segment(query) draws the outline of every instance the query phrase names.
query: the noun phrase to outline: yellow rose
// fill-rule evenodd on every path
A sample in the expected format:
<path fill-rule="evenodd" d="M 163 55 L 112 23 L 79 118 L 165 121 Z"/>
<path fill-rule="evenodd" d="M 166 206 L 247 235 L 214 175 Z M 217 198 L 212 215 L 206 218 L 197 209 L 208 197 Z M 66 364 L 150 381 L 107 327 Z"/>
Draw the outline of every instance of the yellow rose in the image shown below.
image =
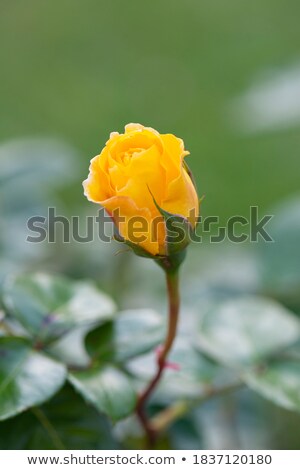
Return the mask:
<path fill-rule="evenodd" d="M 137 124 L 127 124 L 124 134 L 113 132 L 101 153 L 91 160 L 89 177 L 83 182 L 85 196 L 91 201 L 100 204 L 114 220 L 120 234 L 125 240 L 140 246 L 144 250 L 152 255 L 167 255 L 166 234 L 166 228 L 164 223 L 156 223 L 162 219 L 158 206 L 165 211 L 186 218 L 194 229 L 199 211 L 199 203 L 197 194 L 184 162 L 184 157 L 190 153 L 185 150 L 183 141 L 172 134 L 160 134 L 154 129 Z M 137 228 L 138 235 L 134 232 Z M 133 217 L 135 226 L 132 222 Z"/>

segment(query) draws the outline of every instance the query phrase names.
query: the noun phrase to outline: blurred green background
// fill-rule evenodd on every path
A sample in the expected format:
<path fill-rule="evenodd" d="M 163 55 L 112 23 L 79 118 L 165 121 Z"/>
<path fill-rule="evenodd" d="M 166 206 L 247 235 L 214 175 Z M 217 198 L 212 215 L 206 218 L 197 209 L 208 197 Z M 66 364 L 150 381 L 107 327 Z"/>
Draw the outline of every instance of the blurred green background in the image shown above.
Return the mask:
<path fill-rule="evenodd" d="M 269 212 L 277 214 L 270 227 L 276 243 L 268 246 L 260 242 L 257 246 L 204 245 L 191 248 L 192 254 L 185 265 L 184 297 L 187 307 L 191 309 L 196 294 L 208 298 L 248 293 L 259 293 L 278 299 L 296 313 L 300 313 L 300 229 L 299 175 L 300 171 L 300 3 L 295 0 L 255 0 L 251 2 L 203 0 L 102 1 L 98 0 L 26 0 L 0 0 L 0 88 L 1 92 L 0 163 L 0 282 L 7 273 L 22 269 L 39 269 L 68 274 L 75 278 L 92 277 L 124 307 L 157 307 L 164 312 L 164 290 L 155 267 L 127 254 L 115 257 L 116 246 L 103 246 L 99 243 L 63 245 L 60 240 L 54 245 L 27 245 L 27 218 L 37 214 L 46 215 L 47 206 L 55 206 L 59 213 L 67 215 L 95 215 L 97 208 L 85 200 L 80 182 L 87 177 L 89 160 L 100 151 L 112 130 L 121 132 L 127 122 L 138 122 L 182 137 L 191 153 L 188 162 L 195 175 L 200 195 L 204 193 L 203 215 L 219 215 L 222 224 L 232 215 L 249 215 L 249 205 L 257 205 L 261 214 Z M 207 435 L 195 438 L 186 419 L 173 431 L 173 446 L 180 448 L 192 447 L 225 448 L 299 448 L 300 442 L 295 430 L 300 424 L 299 416 L 271 405 L 260 397 L 243 395 L 212 403 L 204 410 L 201 419 Z"/>
<path fill-rule="evenodd" d="M 196 0 L 106 1 L 96 0 L 10 1 L 1 0 L 0 37 L 1 140 L 28 135 L 59 137 L 72 144 L 82 152 L 82 178 L 86 174 L 87 160 L 98 153 L 111 130 L 121 131 L 127 122 L 139 122 L 156 128 L 162 132 L 171 132 L 183 137 L 191 153 L 190 164 L 196 174 L 200 192 L 207 195 L 204 211 L 225 217 L 237 213 L 247 214 L 249 204 L 256 204 L 264 208 L 299 188 L 299 126 L 294 123 L 287 127 L 283 121 L 278 133 L 271 128 L 250 132 L 251 127 L 240 130 L 239 118 L 230 112 L 233 100 L 247 92 L 262 76 L 276 74 L 299 63 L 300 33 L 298 22 L 300 11 L 299 1 L 291 0 L 255 0 L 249 3 L 233 0 L 225 2 L 206 0 L 200 2 Z"/>

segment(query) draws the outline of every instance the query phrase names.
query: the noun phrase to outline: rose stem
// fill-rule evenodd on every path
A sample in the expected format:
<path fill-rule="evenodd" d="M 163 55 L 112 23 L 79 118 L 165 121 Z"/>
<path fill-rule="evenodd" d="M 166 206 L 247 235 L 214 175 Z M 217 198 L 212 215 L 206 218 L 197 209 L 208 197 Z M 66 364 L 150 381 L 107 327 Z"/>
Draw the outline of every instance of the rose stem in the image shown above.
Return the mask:
<path fill-rule="evenodd" d="M 166 338 L 162 349 L 157 360 L 157 370 L 155 375 L 144 391 L 140 395 L 137 403 L 136 410 L 137 415 L 145 431 L 150 448 L 152 448 L 155 442 L 156 436 L 156 431 L 152 428 L 145 411 L 145 406 L 147 401 L 160 380 L 164 370 L 167 356 L 173 344 L 176 334 L 178 321 L 180 301 L 179 290 L 178 270 L 165 270 L 167 287 L 169 308 L 168 323 L 168 328 Z"/>

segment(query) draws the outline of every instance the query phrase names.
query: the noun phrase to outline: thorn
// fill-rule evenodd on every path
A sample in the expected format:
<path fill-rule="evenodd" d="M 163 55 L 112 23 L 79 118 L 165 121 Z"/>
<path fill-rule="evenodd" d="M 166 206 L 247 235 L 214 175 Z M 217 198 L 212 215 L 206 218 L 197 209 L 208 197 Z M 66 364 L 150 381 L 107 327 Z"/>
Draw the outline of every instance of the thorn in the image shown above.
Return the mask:
<path fill-rule="evenodd" d="M 118 250 L 118 251 L 114 253 L 114 257 L 115 256 L 126 253 L 132 250 L 129 248 L 126 249 Z"/>
<path fill-rule="evenodd" d="M 176 371 L 180 371 L 181 368 L 179 364 L 174 362 L 170 362 L 166 361 L 164 365 L 165 368 Z"/>
<path fill-rule="evenodd" d="M 176 371 L 179 371 L 181 368 L 179 364 L 174 362 L 166 361 L 164 363 L 164 368 Z M 160 356 L 163 351 L 163 347 L 164 346 L 160 345 L 155 350 L 157 362 L 159 362 Z"/>

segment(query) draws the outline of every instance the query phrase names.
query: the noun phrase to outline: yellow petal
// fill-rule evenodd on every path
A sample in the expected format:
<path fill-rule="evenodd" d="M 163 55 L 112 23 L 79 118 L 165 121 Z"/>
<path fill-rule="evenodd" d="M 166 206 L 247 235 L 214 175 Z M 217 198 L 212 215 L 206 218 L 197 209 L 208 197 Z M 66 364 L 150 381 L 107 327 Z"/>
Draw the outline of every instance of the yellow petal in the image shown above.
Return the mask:
<path fill-rule="evenodd" d="M 160 204 L 164 196 L 165 188 L 165 182 L 166 178 L 163 169 L 160 164 L 160 153 L 157 147 L 154 144 L 151 148 L 137 155 L 131 159 L 130 163 L 126 168 L 127 185 L 118 191 L 118 195 L 127 196 L 134 200 L 138 207 L 147 207 L 151 212 L 158 213 L 153 200 L 153 196 L 158 204 Z"/>
<path fill-rule="evenodd" d="M 184 157 L 190 153 L 184 149 L 184 143 L 182 139 L 178 138 L 172 134 L 164 134 L 160 136 L 164 146 L 164 153 L 162 157 L 162 164 L 165 168 L 167 173 L 167 178 L 169 182 L 175 179 L 180 175 L 182 163 Z"/>
<path fill-rule="evenodd" d="M 142 248 L 153 255 L 164 254 L 165 252 L 164 244 L 165 240 L 165 231 L 162 219 L 154 221 L 150 211 L 146 208 L 141 209 L 137 207 L 133 200 L 127 197 L 121 196 L 115 196 L 101 203 L 112 218 L 121 236 L 132 243 Z"/>
<path fill-rule="evenodd" d="M 129 133 L 135 131 L 139 131 L 144 129 L 144 126 L 138 123 L 130 123 L 125 126 L 125 133 Z"/>
<path fill-rule="evenodd" d="M 111 197 L 111 187 L 109 177 L 107 173 L 103 167 L 102 160 L 104 157 L 103 152 L 100 154 L 93 158 L 90 163 L 89 172 L 88 178 L 83 182 L 84 192 L 85 196 L 92 202 L 99 202 L 108 198 Z"/>
<path fill-rule="evenodd" d="M 168 187 L 166 199 L 163 201 L 162 206 L 163 209 L 173 214 L 183 215 L 181 216 L 188 218 L 193 226 L 195 226 L 196 220 L 199 214 L 199 203 L 197 194 L 194 186 L 188 174 L 184 168 L 182 168 L 181 173 L 178 178 L 171 182 Z"/>

